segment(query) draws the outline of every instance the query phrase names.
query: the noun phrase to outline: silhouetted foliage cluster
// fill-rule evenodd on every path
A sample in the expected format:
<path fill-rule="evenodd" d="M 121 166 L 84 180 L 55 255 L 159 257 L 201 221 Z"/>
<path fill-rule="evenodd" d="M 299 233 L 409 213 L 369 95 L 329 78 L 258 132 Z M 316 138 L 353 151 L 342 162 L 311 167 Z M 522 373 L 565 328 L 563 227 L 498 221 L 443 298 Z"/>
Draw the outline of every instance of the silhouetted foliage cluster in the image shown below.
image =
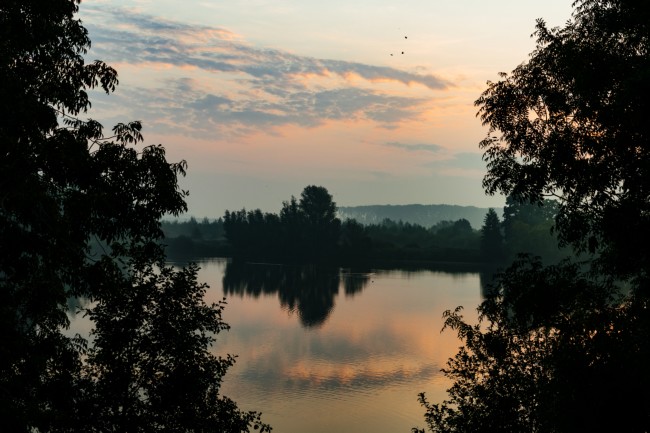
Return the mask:
<path fill-rule="evenodd" d="M 176 220 L 172 221 L 164 220 L 161 223 L 161 228 L 166 238 L 172 238 L 180 236 L 186 236 L 196 240 L 220 240 L 225 239 L 225 234 L 222 218 L 211 220 L 206 217 L 199 221 L 194 217 L 190 217 L 189 220 L 183 221 Z"/>
<path fill-rule="evenodd" d="M 501 192 L 514 198 L 506 208 L 506 219 L 512 219 L 510 209 L 526 213 L 527 203 L 540 204 L 549 194 L 559 201 L 552 207 L 543 206 L 553 218 L 559 241 L 581 252 L 592 253 L 582 264 L 564 262 L 544 267 L 539 260 L 523 256 L 496 278 L 491 295 L 479 308 L 481 323 L 473 326 L 464 321 L 458 310 L 446 313 L 446 326 L 456 331 L 466 344 L 449 363 L 444 373 L 454 381 L 446 401 L 433 405 L 421 394 L 427 426 L 432 432 L 551 432 L 606 431 L 645 432 L 650 430 L 650 372 L 650 316 L 648 308 L 649 182 L 648 130 L 650 55 L 650 4 L 643 2 L 619 0 L 578 0 L 571 20 L 564 27 L 549 29 L 541 19 L 536 26 L 537 46 L 530 59 L 489 87 L 477 101 L 480 117 L 491 130 L 481 144 L 488 164 L 484 185 L 488 193 Z M 506 238 L 519 230 L 518 224 L 506 224 Z"/>
<path fill-rule="evenodd" d="M 232 256 L 239 257 L 302 261 L 324 260 L 343 263 L 365 262 L 383 260 L 426 260 L 478 262 L 478 234 L 466 220 L 444 221 L 429 229 L 416 224 L 384 220 L 381 224 L 361 225 L 355 220 L 347 220 L 342 223 L 336 216 L 336 206 L 324 187 L 307 186 L 299 201 L 293 197 L 284 203 L 280 214 L 264 213 L 260 210 L 227 212 L 223 218 L 225 235 L 230 245 Z"/>
<path fill-rule="evenodd" d="M 230 252 L 226 244 L 224 225 L 222 218 L 210 221 L 207 217 L 198 222 L 193 216 L 188 221 L 169 221 L 163 220 L 161 226 L 164 236 L 163 242 L 167 256 L 171 259 L 176 260 L 181 260 L 190 258 L 194 259 L 198 257 L 219 257 L 228 256 Z"/>
<path fill-rule="evenodd" d="M 541 256 L 548 261 L 557 261 L 569 254 L 568 250 L 558 248 L 557 240 L 551 232 L 557 210 L 557 201 L 546 200 L 543 207 L 537 204 L 523 204 L 509 197 L 504 210 L 505 219 L 502 223 L 494 211 L 488 212 L 488 233 L 485 224 L 481 231 L 475 231 L 467 220 L 448 221 L 444 220 L 428 228 L 417 224 L 386 219 L 379 223 L 364 225 L 353 219 L 348 219 L 341 223 L 336 239 L 336 227 L 325 233 L 309 239 L 304 231 L 307 226 L 299 201 L 294 198 L 284 203 L 280 214 L 265 213 L 260 210 L 226 212 L 226 217 L 211 221 L 206 218 L 200 221 L 192 217 L 187 221 L 162 221 L 167 254 L 172 258 L 228 256 L 287 261 L 299 261 L 328 260 L 342 263 L 391 261 L 392 260 L 487 263 L 502 264 L 523 252 Z M 326 248 L 318 248 L 323 242 Z"/>
<path fill-rule="evenodd" d="M 537 47 L 530 59 L 495 83 L 489 83 L 488 88 L 476 102 L 480 108 L 479 115 L 490 131 L 480 145 L 484 149 L 488 170 L 484 185 L 488 193 L 503 192 L 524 202 L 539 203 L 546 196 L 557 196 L 561 203 L 556 217 L 559 240 L 581 251 L 599 252 L 603 265 L 622 277 L 632 276 L 649 261 L 650 227 L 649 173 L 649 126 L 647 121 L 650 60 L 648 53 L 648 19 L 650 7 L 644 2 L 621 0 L 581 0 L 576 2 L 573 18 L 562 28 L 548 29 L 542 19 L 536 27 Z"/>
<path fill-rule="evenodd" d="M 494 294 L 479 306 L 480 324 L 471 325 L 464 321 L 459 309 L 446 312 L 445 327 L 456 331 L 465 344 L 443 372 L 454 381 L 446 401 L 436 404 L 429 403 L 422 393 L 419 398 L 427 411 L 425 418 L 431 432 L 540 432 L 613 431 L 644 432 L 650 421 L 650 398 L 645 390 L 650 383 L 649 360 L 650 323 L 647 312 L 647 300 L 622 296 L 618 287 L 610 281 L 596 281 L 574 264 L 566 262 L 544 267 L 538 259 L 523 256 L 497 278 Z"/>
<path fill-rule="evenodd" d="M 502 232 L 502 227 L 499 218 L 494 209 L 490 208 L 484 219 L 484 223 L 481 229 L 480 247 L 482 257 L 485 261 L 494 262 L 501 262 L 505 256 L 505 251 L 504 238 Z"/>
<path fill-rule="evenodd" d="M 339 207 L 339 215 L 342 220 L 353 219 L 364 225 L 380 224 L 383 220 L 401 221 L 426 227 L 434 226 L 443 221 L 456 221 L 460 219 L 467 219 L 473 227 L 480 227 L 484 215 L 488 209 L 471 206 L 464 206 L 441 204 L 433 204 L 429 205 L 421 204 L 409 204 L 407 205 L 379 205 L 343 206 Z"/>
<path fill-rule="evenodd" d="M 233 358 L 219 358 L 208 351 L 217 333 L 227 327 L 221 319 L 222 304 L 207 305 L 202 298 L 206 287 L 196 281 L 196 266 L 177 271 L 166 266 L 164 253 L 159 243 L 162 235 L 159 220 L 163 214 L 177 215 L 186 210 L 185 193 L 178 188 L 177 177 L 185 173 L 185 163 L 167 163 L 163 146 L 136 147 L 142 140 L 140 122 L 118 124 L 107 137 L 98 121 L 77 119 L 91 107 L 87 92 L 95 87 L 111 93 L 117 84 L 117 71 L 100 61 L 86 63 L 84 57 L 90 44 L 87 31 L 76 17 L 79 0 L 22 1 L 3 0 L 0 4 L 0 137 L 3 152 L 0 161 L 0 336 L 0 416 L 4 432 L 209 431 L 242 432 L 252 428 L 268 430 L 255 412 L 241 412 L 233 402 L 219 393 L 221 380 Z M 93 325 L 89 336 L 68 336 L 69 315 L 84 313 Z M 69 311 L 71 305 L 81 311 Z"/>
<path fill-rule="evenodd" d="M 252 211 L 243 210 L 231 212 L 227 210 L 223 218 L 225 235 L 231 247 L 231 253 L 234 257 L 263 258 L 278 258 L 288 260 L 310 261 L 332 259 L 336 251 L 341 229 L 341 222 L 336 216 L 336 205 L 326 188 L 312 185 L 304 188 L 298 202 L 294 197 L 284 202 L 280 214 L 264 213 L 259 209 Z"/>
<path fill-rule="evenodd" d="M 371 248 L 368 252 L 368 256 L 376 260 L 381 259 L 394 259 L 398 258 L 412 260 L 430 260 L 452 262 L 479 262 L 479 235 L 464 218 L 454 222 L 450 221 L 442 221 L 428 229 L 419 225 L 415 224 L 385 220 L 380 224 L 369 225 L 365 227 L 365 232 L 371 243 Z"/>

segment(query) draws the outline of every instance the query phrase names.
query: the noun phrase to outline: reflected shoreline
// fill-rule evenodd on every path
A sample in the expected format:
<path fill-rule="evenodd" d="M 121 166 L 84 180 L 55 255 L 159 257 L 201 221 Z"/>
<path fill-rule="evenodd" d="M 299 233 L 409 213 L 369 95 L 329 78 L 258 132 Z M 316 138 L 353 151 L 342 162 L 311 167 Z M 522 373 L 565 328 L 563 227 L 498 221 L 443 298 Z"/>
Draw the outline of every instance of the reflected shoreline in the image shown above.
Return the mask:
<path fill-rule="evenodd" d="M 351 267 L 323 264 L 288 264 L 260 261 L 237 260 L 225 257 L 193 257 L 186 260 L 177 260 L 168 262 L 176 266 L 182 266 L 188 263 L 220 263 L 224 268 L 222 282 L 223 295 L 243 297 L 277 296 L 281 309 L 297 314 L 301 326 L 307 328 L 319 328 L 326 322 L 335 306 L 336 298 L 342 290 L 346 298 L 353 297 L 363 291 L 371 281 L 373 277 L 393 272 L 398 272 L 409 277 L 424 273 L 442 273 L 456 275 L 479 274 L 481 295 L 485 299 L 491 291 L 491 284 L 498 269 L 473 263 L 443 262 L 383 262 L 365 266 L 360 265 Z"/>
<path fill-rule="evenodd" d="M 228 304 L 223 319 L 232 326 L 230 331 L 221 335 L 217 353 L 232 353 L 239 356 L 224 384 L 223 393 L 247 406 L 265 408 L 265 419 L 278 430 L 292 433 L 308 431 L 322 433 L 364 431 L 368 429 L 380 433 L 407 431 L 421 419 L 421 408 L 417 400 L 417 391 L 425 390 L 431 395 L 442 395 L 448 384 L 440 373 L 450 355 L 455 352 L 459 342 L 453 332 L 440 333 L 443 311 L 463 304 L 469 316 L 480 301 L 478 273 L 461 270 L 454 273 L 440 271 L 440 266 L 383 269 L 376 267 L 301 266 L 257 261 L 235 261 L 223 258 L 198 261 L 203 272 L 199 275 L 213 285 L 209 297 L 220 300 L 225 294 Z"/>
<path fill-rule="evenodd" d="M 406 260 L 375 260 L 371 261 L 362 261 L 352 264 L 343 264 L 331 265 L 331 267 L 337 267 L 343 269 L 355 269 L 359 268 L 363 269 L 384 270 L 417 271 L 435 271 L 454 273 L 471 273 L 492 271 L 496 269 L 495 265 L 466 261 L 468 262 L 450 261 L 428 261 Z M 216 261 L 235 262 L 272 266 L 285 266 L 293 264 L 271 261 L 249 260 L 240 260 L 229 257 L 207 256 L 196 256 L 182 257 L 170 257 L 168 263 L 174 265 L 181 266 L 191 263 L 212 262 Z"/>

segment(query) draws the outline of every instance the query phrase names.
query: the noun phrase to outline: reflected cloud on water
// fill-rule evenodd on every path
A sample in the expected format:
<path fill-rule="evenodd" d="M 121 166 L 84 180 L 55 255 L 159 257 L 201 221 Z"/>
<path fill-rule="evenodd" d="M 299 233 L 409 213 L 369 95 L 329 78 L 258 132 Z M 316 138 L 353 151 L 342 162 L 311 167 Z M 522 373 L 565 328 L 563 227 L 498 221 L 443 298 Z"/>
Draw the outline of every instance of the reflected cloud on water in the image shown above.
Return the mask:
<path fill-rule="evenodd" d="M 289 369 L 282 371 L 282 376 L 273 370 L 252 367 L 245 370 L 240 376 L 244 380 L 257 383 L 263 383 L 266 388 L 278 390 L 282 389 L 284 394 L 301 390 L 316 389 L 341 391 L 352 388 L 356 390 L 371 389 L 377 390 L 389 386 L 397 386 L 401 384 L 417 382 L 425 383 L 433 376 L 440 375 L 440 366 L 435 364 L 401 367 L 370 369 L 362 364 L 348 365 L 338 365 L 334 368 L 330 365 L 315 365 L 298 363 Z"/>

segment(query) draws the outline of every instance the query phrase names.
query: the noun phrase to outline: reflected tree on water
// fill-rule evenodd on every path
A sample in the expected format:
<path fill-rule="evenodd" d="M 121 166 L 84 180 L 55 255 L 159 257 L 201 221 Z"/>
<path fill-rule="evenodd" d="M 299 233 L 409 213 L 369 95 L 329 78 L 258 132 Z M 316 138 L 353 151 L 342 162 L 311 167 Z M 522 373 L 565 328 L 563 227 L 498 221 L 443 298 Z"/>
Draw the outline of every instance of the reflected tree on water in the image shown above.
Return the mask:
<path fill-rule="evenodd" d="M 352 297 L 363 290 L 367 286 L 370 281 L 370 277 L 372 273 L 370 271 L 364 272 L 355 272 L 352 271 L 348 272 L 342 272 L 342 276 L 344 288 L 346 296 Z"/>
<path fill-rule="evenodd" d="M 320 268 L 314 265 L 306 265 L 299 267 L 290 267 L 286 275 L 285 285 L 279 289 L 278 293 L 281 305 L 291 311 L 297 311 L 301 324 L 306 327 L 319 327 L 325 322 L 334 307 L 334 299 L 339 293 L 340 280 L 338 270 L 334 268 Z"/>
<path fill-rule="evenodd" d="M 296 312 L 302 325 L 306 327 L 319 327 L 326 321 L 335 305 L 335 298 L 339 293 L 342 280 L 339 268 L 332 266 L 304 265 L 286 265 L 256 264 L 233 261 L 228 263 L 225 269 L 222 283 L 225 296 L 254 296 L 277 294 L 280 304 L 289 311 Z M 368 276 L 357 278 L 344 275 L 343 282 L 346 294 L 359 293 L 369 281 Z"/>

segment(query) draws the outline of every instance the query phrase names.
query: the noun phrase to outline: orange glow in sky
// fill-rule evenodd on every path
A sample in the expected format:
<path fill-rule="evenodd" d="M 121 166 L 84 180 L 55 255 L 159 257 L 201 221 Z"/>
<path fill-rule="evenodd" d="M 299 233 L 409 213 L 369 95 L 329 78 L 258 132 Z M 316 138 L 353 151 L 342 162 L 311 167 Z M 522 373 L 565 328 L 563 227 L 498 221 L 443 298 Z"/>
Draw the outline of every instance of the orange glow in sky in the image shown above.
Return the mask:
<path fill-rule="evenodd" d="M 570 15 L 571 1 L 551 0 L 544 3 L 466 0 L 457 2 L 425 1 L 298 2 L 253 0 L 240 2 L 99 0 L 81 3 L 81 16 L 93 42 L 90 58 L 100 58 L 117 69 L 121 80 L 116 93 L 110 96 L 93 93 L 93 110 L 89 115 L 109 127 L 118 122 L 143 120 L 146 143 L 163 143 L 172 159 L 187 159 L 190 171 L 182 184 L 192 192 L 188 202 L 190 215 L 218 217 L 226 210 L 244 207 L 272 210 L 280 205 L 275 199 L 297 194 L 308 184 L 318 184 L 336 192 L 333 199 L 342 205 L 436 203 L 500 207 L 503 197 L 486 197 L 480 185 L 484 166 L 478 144 L 486 132 L 475 115 L 473 103 L 489 81 L 525 61 L 535 42 L 530 38 L 536 18 L 545 18 L 550 25 L 561 25 Z M 249 194 L 256 182 L 267 194 Z"/>

